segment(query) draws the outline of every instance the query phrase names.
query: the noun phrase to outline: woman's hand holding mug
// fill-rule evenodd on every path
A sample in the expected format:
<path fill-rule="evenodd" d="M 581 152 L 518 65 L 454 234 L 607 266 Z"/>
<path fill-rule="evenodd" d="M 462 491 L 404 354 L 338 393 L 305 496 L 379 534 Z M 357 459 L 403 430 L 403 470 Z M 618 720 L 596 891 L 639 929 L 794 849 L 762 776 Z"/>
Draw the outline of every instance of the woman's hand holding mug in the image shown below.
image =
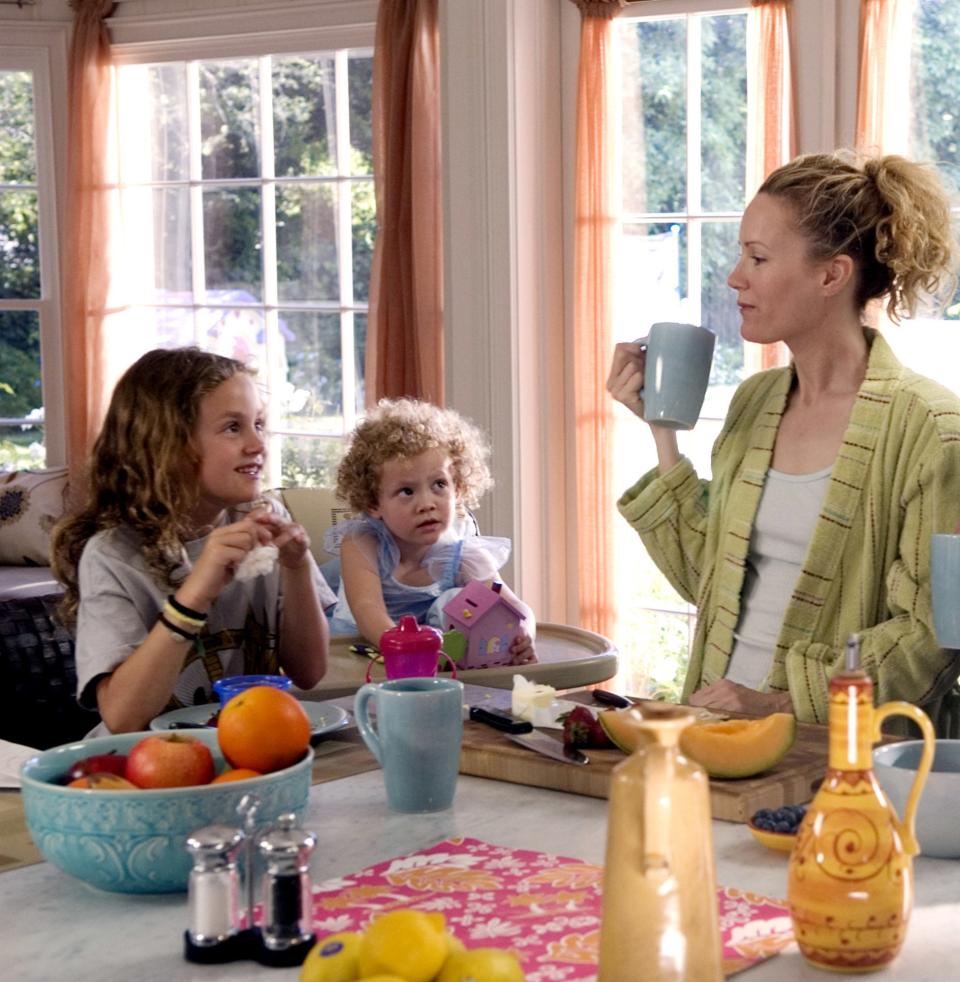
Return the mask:
<path fill-rule="evenodd" d="M 638 341 L 618 343 L 615 348 L 606 387 L 611 396 L 640 418 L 644 419 L 644 405 L 641 395 L 643 386 L 646 357 L 646 347 Z"/>

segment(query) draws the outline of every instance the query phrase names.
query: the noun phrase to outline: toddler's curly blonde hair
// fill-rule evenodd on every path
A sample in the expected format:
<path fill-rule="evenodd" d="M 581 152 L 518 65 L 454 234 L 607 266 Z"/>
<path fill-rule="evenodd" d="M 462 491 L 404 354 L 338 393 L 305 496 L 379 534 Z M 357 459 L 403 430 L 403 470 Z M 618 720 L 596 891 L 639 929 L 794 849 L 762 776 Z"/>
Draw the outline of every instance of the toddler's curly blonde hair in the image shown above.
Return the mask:
<path fill-rule="evenodd" d="M 458 504 L 467 509 L 475 508 L 482 496 L 493 484 L 488 465 L 490 450 L 489 443 L 480 429 L 455 411 L 414 399 L 405 398 L 394 400 L 381 400 L 361 421 L 348 439 L 345 454 L 338 468 L 336 491 L 358 515 L 378 507 L 383 464 L 390 460 L 414 457 L 427 450 L 440 449 L 449 456 Z"/>

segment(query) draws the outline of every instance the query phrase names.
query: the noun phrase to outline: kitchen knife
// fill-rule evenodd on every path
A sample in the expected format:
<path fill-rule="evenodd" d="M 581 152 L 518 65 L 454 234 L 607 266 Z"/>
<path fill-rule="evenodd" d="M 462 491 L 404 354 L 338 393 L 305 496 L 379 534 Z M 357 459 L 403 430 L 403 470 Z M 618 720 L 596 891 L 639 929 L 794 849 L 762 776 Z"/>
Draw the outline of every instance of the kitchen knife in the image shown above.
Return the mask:
<path fill-rule="evenodd" d="M 521 734 L 533 731 L 533 725 L 529 721 L 520 719 L 505 711 L 490 707 L 474 706 L 470 708 L 469 715 L 472 720 L 483 723 L 504 732 Z"/>
<path fill-rule="evenodd" d="M 562 743 L 532 728 L 530 724 L 504 713 L 489 710 L 478 707 L 470 707 L 470 718 L 475 721 L 484 723 L 503 732 L 504 736 L 521 746 L 561 762 L 581 765 L 589 763 L 589 759 L 579 749 L 565 747 Z"/>
<path fill-rule="evenodd" d="M 633 701 L 627 697 L 607 690 L 595 689 L 591 693 L 594 700 L 599 703 L 609 705 L 618 708 L 628 708 L 634 705 Z"/>
<path fill-rule="evenodd" d="M 519 745 L 556 760 L 577 765 L 589 764 L 589 758 L 578 749 L 573 747 L 567 747 L 559 741 L 552 738 L 536 730 L 526 734 L 504 733 L 506 737 Z"/>

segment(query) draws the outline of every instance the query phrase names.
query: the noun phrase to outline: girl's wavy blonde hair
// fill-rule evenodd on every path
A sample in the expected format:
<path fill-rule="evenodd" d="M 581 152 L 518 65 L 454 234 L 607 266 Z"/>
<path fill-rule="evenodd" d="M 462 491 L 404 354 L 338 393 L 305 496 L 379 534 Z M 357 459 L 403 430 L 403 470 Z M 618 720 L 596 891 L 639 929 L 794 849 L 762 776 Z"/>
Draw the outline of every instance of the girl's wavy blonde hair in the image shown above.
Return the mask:
<path fill-rule="evenodd" d="M 86 479 L 85 500 L 78 511 L 62 520 L 52 532 L 52 561 L 55 574 L 66 589 L 59 613 L 66 625 L 74 625 L 79 602 L 78 565 L 85 545 L 96 532 L 124 524 L 140 534 L 144 557 L 162 585 L 173 587 L 172 574 L 182 561 L 183 542 L 191 536 L 190 517 L 199 496 L 199 457 L 192 443 L 203 399 L 225 381 L 241 373 L 253 374 L 239 361 L 195 348 L 155 349 L 145 354 L 126 371 L 115 387 L 102 428 L 93 448 Z"/>
<path fill-rule="evenodd" d="M 458 503 L 468 509 L 475 508 L 482 496 L 493 484 L 488 465 L 490 450 L 486 437 L 475 425 L 454 411 L 417 400 L 405 398 L 396 400 L 381 400 L 356 427 L 349 438 L 344 456 L 338 468 L 336 491 L 358 515 L 378 506 L 383 465 L 389 460 L 414 457 L 427 450 L 440 449 L 449 456 Z"/>
<path fill-rule="evenodd" d="M 886 297 L 889 317 L 896 323 L 903 314 L 914 315 L 921 304 L 948 301 L 956 285 L 957 248 L 947 192 L 934 168 L 894 155 L 862 159 L 847 150 L 834 153 L 803 155 L 774 171 L 765 180 L 758 191 L 786 200 L 792 206 L 799 231 L 808 239 L 813 260 L 827 259 L 843 254 L 851 256 L 857 266 L 857 303 L 861 310 L 871 300 Z"/>

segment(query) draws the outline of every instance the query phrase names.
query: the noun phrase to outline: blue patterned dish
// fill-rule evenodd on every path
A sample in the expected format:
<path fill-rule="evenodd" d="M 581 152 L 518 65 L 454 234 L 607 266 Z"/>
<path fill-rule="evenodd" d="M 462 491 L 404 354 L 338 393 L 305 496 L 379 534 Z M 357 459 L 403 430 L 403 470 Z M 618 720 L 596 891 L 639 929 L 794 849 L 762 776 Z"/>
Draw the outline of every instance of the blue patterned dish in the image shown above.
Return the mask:
<path fill-rule="evenodd" d="M 27 760 L 21 768 L 22 794 L 28 831 L 43 856 L 63 871 L 100 888 L 121 893 L 160 893 L 186 890 L 191 861 L 184 844 L 188 835 L 207 824 L 241 825 L 235 808 L 244 794 L 255 793 L 261 801 L 258 817 L 262 825 L 272 822 L 280 813 L 293 812 L 302 820 L 307 808 L 313 757 L 312 749 L 296 765 L 260 777 L 218 784 L 169 789 L 114 791 L 69 788 L 56 783 L 74 762 L 88 756 L 115 751 L 126 754 L 139 740 L 157 733 L 139 732 L 90 739 L 46 750 Z M 218 773 L 226 765 L 218 748 L 216 731 L 196 730 L 189 735 L 208 744 L 214 756 Z"/>
<path fill-rule="evenodd" d="M 282 675 L 264 675 L 246 675 L 230 676 L 214 681 L 212 688 L 223 705 L 234 696 L 254 686 L 266 685 L 286 691 L 292 687 L 292 679 Z"/>

